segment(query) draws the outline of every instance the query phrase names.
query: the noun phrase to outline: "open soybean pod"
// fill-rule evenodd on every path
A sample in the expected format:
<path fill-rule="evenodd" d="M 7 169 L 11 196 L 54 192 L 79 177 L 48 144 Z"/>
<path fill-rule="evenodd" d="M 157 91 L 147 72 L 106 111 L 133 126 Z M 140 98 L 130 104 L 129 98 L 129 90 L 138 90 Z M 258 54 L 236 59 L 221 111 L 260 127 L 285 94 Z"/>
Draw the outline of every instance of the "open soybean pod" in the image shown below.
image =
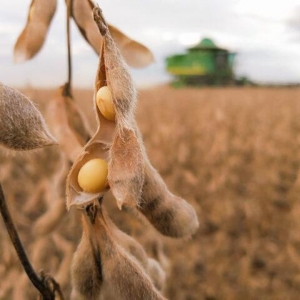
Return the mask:
<path fill-rule="evenodd" d="M 120 51 L 128 65 L 135 68 L 142 68 L 147 66 L 153 62 L 154 58 L 152 53 L 147 47 L 125 35 L 125 34 L 115 27 L 111 25 L 108 25 L 112 38 L 114 39 Z M 94 21 L 93 18 L 92 8 L 93 6 L 89 0 L 73 0 L 72 7 L 72 16 L 78 28 L 82 35 L 95 51 L 98 55 L 99 53 L 102 38 Z"/>
<path fill-rule="evenodd" d="M 25 27 L 18 38 L 14 48 L 14 58 L 15 62 L 22 62 L 32 58 L 37 54 L 42 47 L 46 38 L 49 27 L 52 19 L 55 13 L 57 4 L 57 0 L 32 0 L 29 10 L 27 21 Z"/>
<path fill-rule="evenodd" d="M 67 207 L 70 208 L 73 204 L 79 207 L 84 206 L 104 195 L 108 187 L 101 191 L 93 192 L 85 191 L 78 182 L 79 174 L 83 166 L 90 161 L 97 159 L 101 159 L 105 161 L 109 161 L 109 149 L 116 131 L 116 122 L 106 119 L 101 113 L 97 105 L 96 96 L 100 87 L 106 86 L 106 74 L 103 53 L 100 57 L 99 67 L 97 73 L 94 103 L 94 107 L 98 124 L 96 132 L 83 149 L 79 157 L 75 160 L 67 179 Z M 90 180 L 94 177 L 93 170 L 91 170 L 91 174 L 87 176 L 86 180 Z M 97 166 L 95 166 L 95 172 L 97 172 Z"/>
<path fill-rule="evenodd" d="M 108 162 L 108 182 L 120 208 L 125 204 L 134 206 L 138 205 L 142 189 L 144 174 L 143 157 L 140 143 L 137 132 L 135 128 L 134 113 L 136 101 L 136 92 L 131 77 L 123 60 L 106 26 L 100 16 L 100 9 L 96 7 L 95 11 L 97 21 L 103 37 L 100 53 L 99 64 L 95 82 L 94 107 L 98 124 L 97 131 L 89 142 L 84 148 L 82 153 L 75 162 L 69 174 L 67 182 L 67 206 L 76 205 L 82 206 L 87 204 L 102 196 L 106 190 L 95 193 L 84 191 L 78 182 L 79 173 L 82 167 L 91 160 L 98 159 L 102 159 Z M 108 102 L 113 109 L 116 117 L 107 116 L 105 108 Z M 101 92 L 104 88 L 106 92 Z"/>
<path fill-rule="evenodd" d="M 0 82 L 0 144 L 12 150 L 29 150 L 44 147 L 50 145 L 57 144 L 56 140 L 51 135 L 41 114 L 29 99 L 24 95 L 18 91 L 5 85 Z"/>
<path fill-rule="evenodd" d="M 101 294 L 106 299 L 138 300 L 142 299 L 149 300 L 161 300 L 165 299 L 156 289 L 148 276 L 138 262 L 119 245 L 111 231 L 109 223 L 102 213 L 100 208 L 93 224 L 87 216 L 83 215 L 83 237 L 74 259 L 72 270 L 72 280 L 75 293 L 79 294 L 83 299 L 97 299 Z"/>
<path fill-rule="evenodd" d="M 134 206 L 138 205 L 142 190 L 144 179 L 144 170 L 142 148 L 136 127 L 134 117 L 136 102 L 136 93 L 132 79 L 125 64 L 115 43 L 111 36 L 108 28 L 103 22 L 102 16 L 99 8 L 95 8 L 94 13 L 96 22 L 103 37 L 103 42 L 100 54 L 100 62 L 95 84 L 95 90 L 97 91 L 105 85 L 111 90 L 112 98 L 116 113 L 116 130 L 109 153 L 109 159 L 108 179 L 110 187 L 117 201 L 119 208 L 122 208 L 123 204 Z"/>

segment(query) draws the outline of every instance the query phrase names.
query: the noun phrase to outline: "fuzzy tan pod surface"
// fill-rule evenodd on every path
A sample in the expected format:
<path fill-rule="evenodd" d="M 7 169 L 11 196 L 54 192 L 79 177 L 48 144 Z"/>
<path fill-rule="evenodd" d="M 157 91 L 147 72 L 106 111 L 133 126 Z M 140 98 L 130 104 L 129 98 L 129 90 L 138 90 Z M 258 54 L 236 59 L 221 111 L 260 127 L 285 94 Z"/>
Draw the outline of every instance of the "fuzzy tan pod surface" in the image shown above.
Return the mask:
<path fill-rule="evenodd" d="M 168 189 L 164 181 L 155 169 L 151 165 L 149 161 L 146 162 L 145 180 L 143 190 L 141 203 L 138 209 L 151 223 L 158 231 L 167 236 L 178 238 L 191 235 L 196 231 L 199 225 L 198 219 L 195 210 L 188 202 L 181 198 L 172 194 Z"/>
<path fill-rule="evenodd" d="M 41 114 L 29 99 L 20 92 L 1 83 L 0 84 L 0 144 L 12 150 L 29 150 L 44 147 L 50 145 L 57 144 L 55 139 L 51 135 Z"/>
<path fill-rule="evenodd" d="M 107 218 L 102 213 L 101 207 L 93 223 L 87 216 L 83 214 L 83 234 L 81 242 L 74 257 L 72 268 L 73 295 L 77 295 L 77 299 L 99 299 L 99 295 L 105 295 L 108 299 L 137 300 L 143 299 L 148 300 L 161 300 L 165 299 L 156 289 L 145 271 L 133 257 L 119 244 Z"/>
<path fill-rule="evenodd" d="M 29 10 L 27 20 L 25 27 L 18 38 L 16 43 L 14 47 L 14 58 L 15 62 L 23 62 L 34 57 L 39 51 L 42 47 L 45 41 L 50 24 L 55 13 L 57 4 L 57 0 L 32 0 Z"/>
<path fill-rule="evenodd" d="M 183 199 L 172 194 L 168 189 L 163 180 L 157 172 L 151 165 L 147 156 L 140 133 L 135 121 L 136 92 L 130 75 L 105 22 L 99 8 L 94 8 L 94 15 L 95 20 L 103 37 L 103 41 L 100 51 L 100 59 L 95 83 L 94 106 L 99 127 L 93 137 L 84 148 L 81 154 L 74 164 L 69 174 L 67 182 L 67 207 L 74 205 L 81 207 L 85 206 L 103 196 L 107 190 L 94 194 L 83 191 L 78 184 L 78 175 L 81 168 L 90 160 L 98 158 L 108 161 L 108 185 L 116 199 L 118 205 L 121 210 L 123 205 L 137 207 L 160 233 L 175 238 L 192 235 L 198 227 L 198 219 L 193 207 Z M 97 105 L 97 92 L 104 87 L 110 91 L 116 118 L 110 120 L 106 119 Z"/>
<path fill-rule="evenodd" d="M 107 28 L 103 37 L 103 41 L 101 46 L 99 63 L 95 83 L 94 107 L 98 123 L 98 127 L 94 135 L 84 148 L 82 152 L 75 162 L 69 174 L 67 182 L 67 204 L 68 208 L 73 205 L 80 206 L 86 205 L 104 195 L 105 191 L 94 193 L 87 193 L 78 185 L 78 174 L 83 165 L 89 161 L 96 158 L 100 158 L 108 161 L 108 182 L 120 208 L 125 204 L 133 206 L 137 206 L 141 195 L 144 175 L 143 158 L 141 144 L 138 138 L 134 123 L 134 113 L 136 101 L 136 92 L 131 77 L 123 60 Z M 101 113 L 97 104 L 97 92 L 103 87 L 107 87 L 111 93 L 116 115 L 115 120 L 109 120 Z"/>

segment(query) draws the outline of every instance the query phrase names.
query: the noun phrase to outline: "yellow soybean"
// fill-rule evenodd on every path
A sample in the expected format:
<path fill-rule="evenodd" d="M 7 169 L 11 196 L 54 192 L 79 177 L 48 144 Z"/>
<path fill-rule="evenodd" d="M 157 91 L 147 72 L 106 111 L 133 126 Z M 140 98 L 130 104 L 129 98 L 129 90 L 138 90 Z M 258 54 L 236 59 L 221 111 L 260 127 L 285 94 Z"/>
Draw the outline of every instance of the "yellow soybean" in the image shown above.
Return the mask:
<path fill-rule="evenodd" d="M 102 115 L 107 119 L 114 122 L 116 113 L 115 111 L 115 107 L 113 101 L 112 95 L 110 89 L 106 86 L 102 86 L 98 91 L 96 97 L 96 102 L 99 109 Z"/>
<path fill-rule="evenodd" d="M 102 191 L 106 188 L 107 184 L 108 168 L 107 163 L 105 160 L 96 158 L 98 159 L 93 159 L 84 164 L 80 170 L 78 174 L 78 183 L 81 188 L 86 192 L 91 193 L 98 193 Z"/>

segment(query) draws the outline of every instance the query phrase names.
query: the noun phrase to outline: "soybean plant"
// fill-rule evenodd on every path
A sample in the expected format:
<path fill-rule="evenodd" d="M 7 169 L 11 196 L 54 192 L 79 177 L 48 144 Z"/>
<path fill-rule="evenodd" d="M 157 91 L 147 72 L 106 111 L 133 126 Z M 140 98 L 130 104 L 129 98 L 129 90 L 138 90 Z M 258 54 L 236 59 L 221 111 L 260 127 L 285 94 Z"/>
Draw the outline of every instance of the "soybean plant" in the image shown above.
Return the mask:
<path fill-rule="evenodd" d="M 147 47 L 131 39 L 115 27 L 107 23 L 100 8 L 90 0 L 66 0 L 66 17 L 68 60 L 68 81 L 58 91 L 48 106 L 49 125 L 54 136 L 58 141 L 61 152 L 61 160 L 64 166 L 58 179 L 60 191 L 66 184 L 66 206 L 70 214 L 79 215 L 81 221 L 77 223 L 78 229 L 82 231 L 82 237 L 72 260 L 68 256 L 63 262 L 63 268 L 59 276 L 63 281 L 63 288 L 68 284 L 66 276 L 62 276 L 64 268 L 71 271 L 71 299 L 86 299 L 147 300 L 164 299 L 163 292 L 166 276 L 162 265 L 154 259 L 149 257 L 140 243 L 117 227 L 110 217 L 104 205 L 106 193 L 111 190 L 119 209 L 133 210 L 138 219 L 142 215 L 163 235 L 175 238 L 191 236 L 198 229 L 198 218 L 192 206 L 183 199 L 172 194 L 157 171 L 153 167 L 147 155 L 140 131 L 135 120 L 135 110 L 137 103 L 137 93 L 127 66 L 144 67 L 153 62 L 153 55 Z M 72 59 L 70 36 L 70 19 L 73 19 L 85 40 L 90 44 L 99 57 L 98 67 L 95 78 L 93 104 L 97 125 L 95 133 L 91 130 L 80 108 L 73 99 L 72 86 Z M 15 46 L 14 53 L 16 61 L 23 61 L 33 58 L 41 49 L 46 37 L 49 26 L 56 10 L 56 0 L 33 0 L 30 7 L 26 24 Z M 54 230 L 66 214 L 63 201 L 57 201 L 54 206 L 37 220 L 34 231 L 41 239 Z M 52 141 L 51 136 L 41 121 L 41 126 L 44 130 L 44 142 L 38 145 L 46 145 L 47 137 Z M 72 246 L 67 253 L 74 251 Z M 70 163 L 71 168 L 66 176 Z"/>

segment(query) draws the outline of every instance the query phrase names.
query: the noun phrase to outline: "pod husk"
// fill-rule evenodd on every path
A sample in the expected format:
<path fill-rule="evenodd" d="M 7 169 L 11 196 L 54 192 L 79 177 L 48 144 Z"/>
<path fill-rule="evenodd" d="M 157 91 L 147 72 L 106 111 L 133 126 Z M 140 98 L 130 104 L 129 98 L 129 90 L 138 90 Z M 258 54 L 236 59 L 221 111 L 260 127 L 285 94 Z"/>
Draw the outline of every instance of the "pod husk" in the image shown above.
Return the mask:
<path fill-rule="evenodd" d="M 50 133 L 42 115 L 34 105 L 29 98 L 18 91 L 5 85 L 0 82 L 0 144 L 9 149 L 16 150 L 30 150 L 47 146 L 57 144 L 56 140 Z"/>
<path fill-rule="evenodd" d="M 67 205 L 69 209 L 71 205 L 84 206 L 103 196 L 105 192 L 94 194 L 87 194 L 80 189 L 77 180 L 78 173 L 83 164 L 92 158 L 103 158 L 108 160 L 108 183 L 120 209 L 124 205 L 136 207 L 151 223 L 158 231 L 165 235 L 177 238 L 192 235 L 198 227 L 198 220 L 195 209 L 183 199 L 172 194 L 157 171 L 153 168 L 147 156 L 134 116 L 136 101 L 136 92 L 131 77 L 121 56 L 109 32 L 99 8 L 94 8 L 94 18 L 103 37 L 103 41 L 100 51 L 100 59 L 95 82 L 94 105 L 98 122 L 98 127 L 94 136 L 86 146 L 83 152 L 74 164 L 68 177 L 67 186 Z M 102 86 L 108 86 L 111 91 L 116 113 L 116 121 L 108 121 L 101 114 L 96 104 L 96 93 Z"/>
<path fill-rule="evenodd" d="M 137 68 L 142 68 L 147 66 L 152 63 L 153 63 L 154 59 L 152 52 L 148 48 L 142 44 L 130 38 L 121 31 L 115 27 L 109 24 L 108 26 L 111 35 L 118 47 L 127 64 L 132 67 Z M 98 29 L 96 24 L 93 19 L 92 6 L 88 2 L 88 0 L 73 0 L 72 7 L 72 16 L 79 30 L 84 38 L 98 55 L 100 54 L 100 50 L 102 41 L 102 37 Z"/>
<path fill-rule="evenodd" d="M 84 213 L 83 218 L 83 237 L 79 247 L 74 257 L 72 272 L 72 277 L 73 287 L 76 293 L 80 295 L 83 299 L 96 299 L 103 293 L 110 299 L 138 300 L 142 299 L 149 300 L 161 300 L 165 299 L 156 289 L 148 276 L 138 262 L 134 259 L 118 244 L 106 218 L 102 213 L 101 208 L 98 208 L 98 212 L 93 224 L 90 220 Z"/>
<path fill-rule="evenodd" d="M 146 271 L 148 270 L 148 258 L 147 254 L 141 244 L 139 243 L 133 238 L 118 228 L 110 218 L 104 208 L 103 206 L 102 209 L 102 213 L 107 225 L 109 228 L 112 235 L 119 245 L 123 247 L 126 252 L 133 256 Z"/>
<path fill-rule="evenodd" d="M 14 58 L 15 62 L 23 62 L 32 58 L 39 52 L 43 45 L 45 41 L 49 27 L 55 13 L 57 5 L 57 0 L 32 0 L 29 10 L 27 20 L 25 27 L 18 38 L 16 43 L 14 47 Z"/>
<path fill-rule="evenodd" d="M 86 205 L 98 198 L 103 196 L 105 191 L 100 193 L 92 194 L 85 193 L 78 185 L 77 179 L 80 168 L 88 161 L 94 158 L 101 158 L 108 161 L 108 182 L 113 194 L 117 199 L 117 203 L 120 209 L 125 204 L 133 206 L 138 205 L 138 200 L 141 194 L 143 182 L 143 173 L 142 152 L 138 138 L 136 134 L 134 123 L 134 114 L 136 99 L 136 92 L 130 75 L 122 58 L 111 37 L 108 32 L 103 38 L 103 42 L 100 51 L 99 65 L 95 82 L 94 107 L 98 124 L 96 132 L 75 162 L 68 176 L 67 183 L 67 207 L 69 208 L 73 205 L 82 206 Z M 111 91 L 116 112 L 116 117 L 115 121 L 110 121 L 104 118 L 100 112 L 96 104 L 96 95 L 98 90 L 104 86 L 108 86 Z"/>
<path fill-rule="evenodd" d="M 149 65 L 154 62 L 154 57 L 152 52 L 144 45 L 132 39 L 127 36 L 117 28 L 110 24 L 108 24 L 109 30 L 113 39 L 116 43 L 124 59 L 129 66 L 135 68 L 143 68 Z"/>
<path fill-rule="evenodd" d="M 172 194 L 168 189 L 165 183 L 157 171 L 153 168 L 148 160 L 146 160 L 145 173 L 145 180 L 140 204 L 137 208 L 150 222 L 158 231 L 164 235 L 171 237 L 178 238 L 191 235 L 198 229 L 199 225 L 198 219 L 194 208 L 187 202 L 183 199 Z"/>

